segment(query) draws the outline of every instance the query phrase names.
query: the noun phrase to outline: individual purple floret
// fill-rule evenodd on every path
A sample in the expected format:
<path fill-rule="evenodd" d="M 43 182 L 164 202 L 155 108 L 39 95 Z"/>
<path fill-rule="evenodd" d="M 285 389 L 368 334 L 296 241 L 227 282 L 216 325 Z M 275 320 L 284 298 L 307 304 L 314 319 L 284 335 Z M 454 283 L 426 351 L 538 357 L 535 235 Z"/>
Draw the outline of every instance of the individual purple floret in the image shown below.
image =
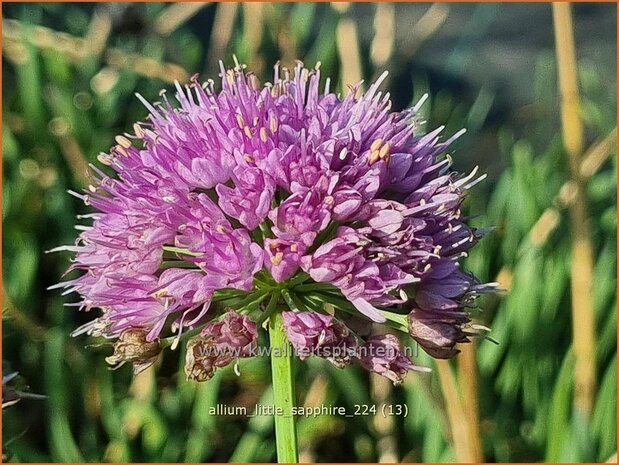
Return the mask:
<path fill-rule="evenodd" d="M 293 276 L 299 268 L 302 258 L 307 250 L 307 246 L 302 242 L 293 240 L 271 239 L 267 238 L 265 241 L 265 257 L 264 262 L 266 267 L 269 271 L 276 282 L 282 282 Z"/>
<path fill-rule="evenodd" d="M 414 365 L 412 362 L 402 351 L 397 337 L 391 334 L 371 336 L 360 348 L 358 359 L 360 364 L 368 370 L 376 373 L 389 379 L 396 385 L 401 384 L 408 371 L 412 370 L 421 371 L 428 371 L 428 369 Z"/>
<path fill-rule="evenodd" d="M 271 203 L 275 186 L 271 177 L 264 174 L 260 169 L 253 167 L 237 166 L 233 172 L 233 180 L 235 187 L 231 188 L 223 184 L 217 184 L 216 189 L 219 199 L 219 205 L 225 214 L 236 219 L 245 227 L 250 230 L 257 228 L 264 219 L 271 208 Z"/>

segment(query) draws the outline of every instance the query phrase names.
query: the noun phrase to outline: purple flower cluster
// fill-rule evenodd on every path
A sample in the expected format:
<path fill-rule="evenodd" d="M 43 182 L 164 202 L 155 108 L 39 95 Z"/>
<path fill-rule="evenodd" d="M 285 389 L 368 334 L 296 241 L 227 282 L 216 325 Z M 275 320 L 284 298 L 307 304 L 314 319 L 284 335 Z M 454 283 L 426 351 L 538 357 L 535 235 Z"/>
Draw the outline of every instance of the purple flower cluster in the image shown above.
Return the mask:
<path fill-rule="evenodd" d="M 116 137 L 117 145 L 98 158 L 106 170 L 93 167 L 93 185 L 79 197 L 96 210 L 74 245 L 57 248 L 76 253 L 69 271 L 80 270 L 84 273 L 57 286 L 81 296 L 75 307 L 101 309 L 102 315 L 76 332 L 115 338 L 135 329 L 144 332 L 148 342 L 206 324 L 213 335 L 200 339 L 239 347 L 253 344 L 257 331 L 248 322 L 265 304 L 249 306 L 254 291 L 268 289 L 268 283 L 292 283 L 289 289 L 308 305 L 303 313 L 285 314 L 291 342 L 298 346 L 332 346 L 345 343 L 394 348 L 390 357 L 358 359 L 360 364 L 397 382 L 414 365 L 400 353 L 394 336 L 372 337 L 365 341 L 351 335 L 344 324 L 320 313 L 309 290 L 314 284 L 328 303 L 330 297 L 346 302 L 342 309 L 382 323 L 389 311 L 407 317 L 410 334 L 430 354 L 441 358 L 455 354 L 455 343 L 467 342 L 468 307 L 476 295 L 489 289 L 458 268 L 458 261 L 477 241 L 481 234 L 465 224 L 460 208 L 465 193 L 477 180 L 474 173 L 463 178 L 450 170 L 450 157 L 443 155 L 452 140 L 439 141 L 440 128 L 420 137 L 415 109 L 392 112 L 389 96 L 378 91 L 385 74 L 360 97 L 356 86 L 342 99 L 327 88 L 320 90 L 320 70 L 307 70 L 299 63 L 292 72 L 276 65 L 272 83 L 261 85 L 239 65 L 232 69 L 221 68 L 222 88 L 216 92 L 213 81 L 177 86 L 176 107 L 163 95 L 163 102 L 154 105 L 142 100 L 150 113 L 148 121 L 134 125 L 134 133 Z M 244 316 L 226 317 L 223 327 L 208 323 L 229 303 Z M 207 378 L 213 371 L 209 365 L 193 378 Z M 337 365 L 347 364 L 349 358 L 330 358 Z M 215 367 L 225 361 L 209 360 Z"/>

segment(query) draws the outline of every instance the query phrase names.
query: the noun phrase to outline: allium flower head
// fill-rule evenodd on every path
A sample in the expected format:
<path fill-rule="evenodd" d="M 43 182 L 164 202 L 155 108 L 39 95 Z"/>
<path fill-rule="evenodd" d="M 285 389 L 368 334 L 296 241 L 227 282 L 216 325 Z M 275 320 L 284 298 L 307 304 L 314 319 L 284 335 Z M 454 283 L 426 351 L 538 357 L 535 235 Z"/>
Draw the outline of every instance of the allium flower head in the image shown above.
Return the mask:
<path fill-rule="evenodd" d="M 394 335 L 360 336 L 345 327 L 346 315 L 407 330 L 432 356 L 445 357 L 456 354 L 455 344 L 468 341 L 468 308 L 477 294 L 492 289 L 459 269 L 458 260 L 478 241 L 480 233 L 466 224 L 459 208 L 468 189 L 481 178 L 452 173 L 446 150 L 456 136 L 441 142 L 439 129 L 422 135 L 415 108 L 394 112 L 388 95 L 379 91 L 384 74 L 361 96 L 356 85 L 342 98 L 321 85 L 319 69 L 307 69 L 299 62 L 292 71 L 276 65 L 272 82 L 262 85 L 239 65 L 230 70 L 221 66 L 221 87 L 194 78 L 187 86 L 178 85 L 174 103 L 163 93 L 163 102 L 152 104 L 141 98 L 150 115 L 130 133 L 118 137 L 109 153 L 98 156 L 105 168 L 92 167 L 92 185 L 84 194 L 74 193 L 95 210 L 82 218 L 91 220 L 72 246 L 58 247 L 76 254 L 68 271 L 81 270 L 81 275 L 57 285 L 82 297 L 74 306 L 101 311 L 95 320 L 76 331 L 126 342 L 127 334 L 138 335 L 145 346 L 172 336 L 176 345 L 189 329 L 204 328 L 188 345 L 187 377 L 208 380 L 215 368 L 252 354 L 257 340 L 257 323 L 285 307 L 286 328 L 293 346 L 314 349 L 348 344 L 366 349 L 364 354 L 328 358 L 341 367 L 351 360 L 398 383 L 414 365 L 403 353 Z M 115 352 L 110 362 L 137 361 Z M 387 355 L 367 354 L 376 347 L 391 348 Z M 228 349 L 214 356 L 204 348 Z M 155 353 L 147 350 L 142 362 L 149 362 Z M 327 316 L 326 306 L 336 311 Z"/>

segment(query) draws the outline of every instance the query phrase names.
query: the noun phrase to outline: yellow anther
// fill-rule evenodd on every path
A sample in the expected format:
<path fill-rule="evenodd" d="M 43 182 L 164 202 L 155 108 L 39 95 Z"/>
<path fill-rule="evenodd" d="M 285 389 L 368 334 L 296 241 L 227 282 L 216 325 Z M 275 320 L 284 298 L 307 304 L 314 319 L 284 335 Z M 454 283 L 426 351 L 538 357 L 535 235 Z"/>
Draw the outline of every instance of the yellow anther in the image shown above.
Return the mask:
<path fill-rule="evenodd" d="M 369 157 L 369 161 L 370 165 L 375 163 L 376 162 L 380 159 L 379 152 L 378 150 L 372 150 Z"/>
<path fill-rule="evenodd" d="M 290 245 L 290 251 L 293 252 L 293 253 L 298 251 L 298 244 L 294 243 Z"/>
<path fill-rule="evenodd" d="M 370 149 L 371 152 L 378 151 L 383 144 L 383 140 L 379 138 L 380 139 L 373 140 L 375 141 L 371 144 Z"/>
<path fill-rule="evenodd" d="M 274 134 L 277 132 L 278 128 L 278 120 L 273 117 L 271 117 L 270 122 L 270 129 L 273 134 Z"/>
<path fill-rule="evenodd" d="M 273 265 L 277 266 L 282 262 L 283 258 L 283 253 L 281 252 L 277 252 L 275 255 L 270 258 L 271 261 Z"/>
<path fill-rule="evenodd" d="M 389 144 L 386 144 L 381 147 L 381 148 L 378 155 L 380 159 L 388 159 L 388 158 L 390 155 L 390 148 Z"/>
<path fill-rule="evenodd" d="M 123 146 L 119 145 L 116 145 L 113 150 L 118 153 L 126 157 L 130 156 Z"/>
<path fill-rule="evenodd" d="M 263 143 L 266 143 L 268 138 L 266 129 L 264 127 L 260 129 L 260 138 Z"/>
<path fill-rule="evenodd" d="M 254 75 L 252 74 L 247 77 L 248 83 L 251 88 L 255 90 L 258 90 L 260 87 L 260 80 Z"/>
<path fill-rule="evenodd" d="M 136 122 L 133 126 L 135 136 L 141 139 L 144 138 L 145 133 L 141 126 L 138 124 Z"/>
<path fill-rule="evenodd" d="M 117 135 L 115 139 L 117 143 L 121 146 L 125 148 L 130 148 L 132 144 L 131 143 L 127 138 L 121 135 Z"/>
<path fill-rule="evenodd" d="M 164 288 L 157 291 L 153 294 L 155 298 L 156 297 L 158 298 L 162 297 L 165 297 L 169 295 L 169 291 L 168 290 Z"/>
<path fill-rule="evenodd" d="M 245 154 L 244 157 L 243 157 L 246 162 L 250 163 L 254 163 L 255 161 L 254 157 L 253 156 L 249 154 Z"/>
<path fill-rule="evenodd" d="M 241 114 L 237 114 L 236 117 L 237 123 L 241 129 L 245 127 L 245 122 L 243 117 Z"/>
<path fill-rule="evenodd" d="M 247 126 L 244 127 L 244 131 L 245 135 L 249 138 L 252 138 L 252 134 L 251 129 Z"/>

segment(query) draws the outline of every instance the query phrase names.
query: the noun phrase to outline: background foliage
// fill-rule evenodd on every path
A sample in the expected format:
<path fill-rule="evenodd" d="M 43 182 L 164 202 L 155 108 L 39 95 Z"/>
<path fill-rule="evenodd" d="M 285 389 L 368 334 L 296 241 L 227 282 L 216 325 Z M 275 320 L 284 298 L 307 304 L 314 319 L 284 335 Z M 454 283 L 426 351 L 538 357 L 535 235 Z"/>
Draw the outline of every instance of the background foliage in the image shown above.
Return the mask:
<path fill-rule="evenodd" d="M 407 404 L 409 416 L 319 416 L 298 421 L 302 461 L 605 461 L 616 452 L 616 53 L 616 5 L 574 5 L 582 110 L 578 117 L 585 125 L 586 147 L 581 172 L 586 179 L 587 222 L 594 257 L 592 298 L 597 336 L 586 343 L 596 353 L 593 407 L 589 415 L 574 403 L 574 352 L 570 292 L 571 273 L 589 273 L 571 262 L 568 214 L 573 202 L 560 130 L 559 101 L 550 5 L 480 4 L 173 4 L 3 4 L 3 371 L 21 373 L 4 388 L 46 395 L 45 400 L 23 398 L 3 413 L 3 450 L 12 461 L 130 461 L 143 462 L 270 461 L 275 458 L 272 417 L 210 416 L 207 408 L 218 403 L 249 406 L 270 401 L 268 359 L 243 360 L 240 378 L 226 368 L 205 384 L 186 383 L 181 368 L 182 353 L 168 353 L 156 367 L 133 379 L 128 366 L 111 372 L 103 360 L 110 347 L 83 347 L 99 341 L 69 338 L 72 329 L 91 318 L 62 306 L 69 299 L 44 289 L 60 280 L 69 257 L 44 251 L 74 241 L 74 217 L 86 209 L 65 191 L 87 187 L 87 164 L 112 145 L 113 138 L 147 114 L 133 94 L 137 92 L 152 100 L 175 79 L 185 81 L 193 72 L 216 78 L 218 58 L 230 64 L 232 52 L 265 80 L 277 58 L 289 65 L 301 57 L 309 67 L 320 60 L 324 76 L 332 76 L 340 89 L 364 77 L 369 80 L 389 68 L 389 87 L 397 109 L 414 104 L 426 91 L 431 95 L 423 108 L 430 129 L 444 123 L 448 135 L 465 125 L 469 132 L 455 145 L 455 167 L 465 172 L 477 164 L 489 175 L 465 203 L 477 226 L 497 226 L 467 259 L 467 266 L 483 279 L 499 281 L 506 293 L 485 300 L 477 320 L 491 327 L 498 345 L 479 340 L 454 362 L 436 364 L 420 353 L 420 361 L 436 368 L 431 375 L 411 374 L 400 388 L 357 369 L 337 370 L 321 359 L 297 365 L 297 393 L 300 406 L 341 405 L 352 411 L 354 404 Z"/>

